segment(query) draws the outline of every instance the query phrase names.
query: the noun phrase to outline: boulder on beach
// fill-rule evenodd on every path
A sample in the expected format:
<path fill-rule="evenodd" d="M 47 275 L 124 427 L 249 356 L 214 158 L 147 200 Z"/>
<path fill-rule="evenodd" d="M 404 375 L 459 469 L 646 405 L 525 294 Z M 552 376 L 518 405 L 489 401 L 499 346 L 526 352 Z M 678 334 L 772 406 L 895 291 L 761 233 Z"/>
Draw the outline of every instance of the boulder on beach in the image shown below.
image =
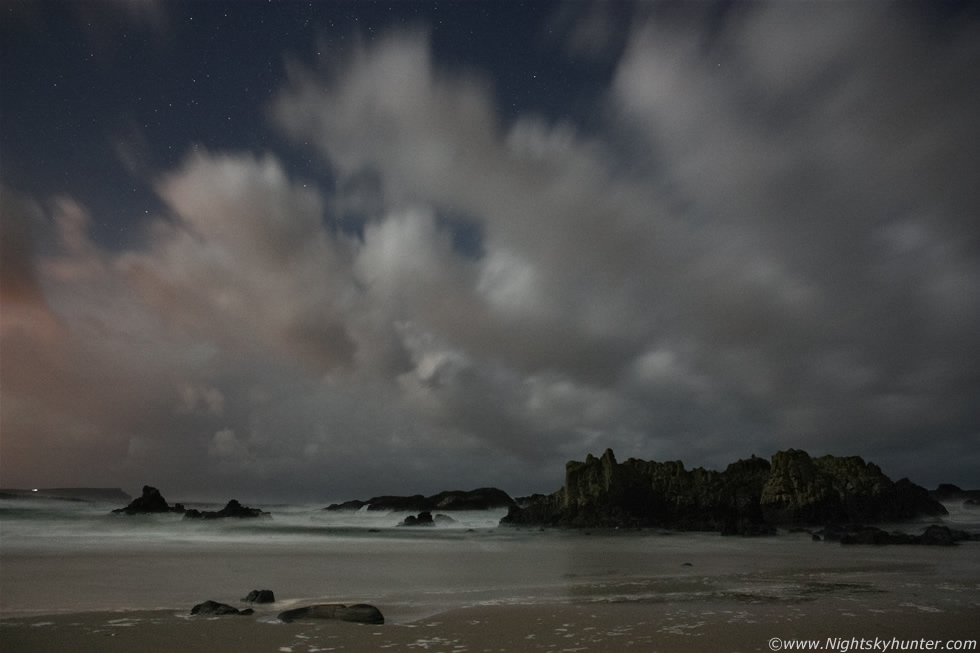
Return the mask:
<path fill-rule="evenodd" d="M 245 597 L 241 599 L 242 602 L 263 604 L 276 602 L 273 590 L 263 589 L 261 590 L 253 590 Z"/>
<path fill-rule="evenodd" d="M 334 620 L 358 623 L 373 624 L 384 624 L 384 618 L 381 612 L 374 606 L 366 604 L 355 604 L 350 606 L 342 604 L 317 604 L 284 611 L 277 616 L 279 620 L 288 623 L 299 620 Z"/>
<path fill-rule="evenodd" d="M 204 602 L 193 606 L 190 612 L 191 615 L 251 615 L 254 611 L 250 608 L 240 610 L 232 606 L 210 600 Z"/>

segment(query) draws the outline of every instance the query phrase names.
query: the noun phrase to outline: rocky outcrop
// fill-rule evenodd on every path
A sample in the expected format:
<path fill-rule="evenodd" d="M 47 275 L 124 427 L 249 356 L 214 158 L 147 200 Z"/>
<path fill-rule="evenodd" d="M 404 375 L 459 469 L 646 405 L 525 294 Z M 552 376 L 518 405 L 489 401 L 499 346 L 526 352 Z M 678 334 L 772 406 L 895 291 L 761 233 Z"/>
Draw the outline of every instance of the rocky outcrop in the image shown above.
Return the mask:
<path fill-rule="evenodd" d="M 179 503 L 172 507 L 166 501 L 157 488 L 150 486 L 144 486 L 142 490 L 141 496 L 136 498 L 123 508 L 116 509 L 111 512 L 129 515 L 144 514 L 151 514 L 173 512 L 184 512 L 183 507 Z"/>
<path fill-rule="evenodd" d="M 936 489 L 929 492 L 930 496 L 938 501 L 950 503 L 961 502 L 965 505 L 976 505 L 980 500 L 980 490 L 964 490 L 953 484 L 940 484 Z"/>
<path fill-rule="evenodd" d="M 299 620 L 336 620 L 350 622 L 370 624 L 384 624 L 384 618 L 381 612 L 375 606 L 364 604 L 345 605 L 341 604 L 316 604 L 284 611 L 277 616 L 279 620 L 287 623 Z"/>
<path fill-rule="evenodd" d="M 939 516 L 947 514 L 945 508 L 929 496 L 926 490 L 906 479 L 894 483 L 875 465 L 856 456 L 848 457 L 827 456 L 812 458 L 804 451 L 791 449 L 775 454 L 772 459 L 772 469 L 762 493 L 761 504 L 766 520 L 772 523 L 788 525 L 900 521 L 922 516 Z"/>
<path fill-rule="evenodd" d="M 499 508 L 510 508 L 517 505 L 513 499 L 505 492 L 496 488 L 481 488 L 469 491 L 446 491 L 427 497 L 422 495 L 402 496 L 381 496 L 372 498 L 365 501 L 355 500 L 330 505 L 324 510 L 335 511 L 345 510 L 354 511 L 364 508 L 374 511 L 419 512 L 442 510 L 448 511 L 487 510 Z"/>
<path fill-rule="evenodd" d="M 240 610 L 232 606 L 210 600 L 193 606 L 190 612 L 191 615 L 250 615 L 255 612 L 250 608 Z"/>
<path fill-rule="evenodd" d="M 550 495 L 534 495 L 510 510 L 501 524 L 585 527 L 657 527 L 688 530 L 713 530 L 727 534 L 754 535 L 772 533 L 776 526 L 854 522 L 895 521 L 925 515 L 944 515 L 946 510 L 920 487 L 905 479 L 894 484 L 878 467 L 857 457 L 844 458 L 829 456 L 813 459 L 804 451 L 790 450 L 773 455 L 772 462 L 754 456 L 731 464 L 722 472 L 697 468 L 688 471 L 680 461 L 659 462 L 631 459 L 619 464 L 609 449 L 599 458 L 589 455 L 584 462 L 572 461 L 566 464 L 565 487 Z"/>
<path fill-rule="evenodd" d="M 919 535 L 895 531 L 889 531 L 873 526 L 850 525 L 846 526 L 828 526 L 813 535 L 818 542 L 822 535 L 825 542 L 838 542 L 843 545 L 881 545 L 892 544 L 942 546 L 952 546 L 963 541 L 980 541 L 980 535 L 974 534 L 940 525 L 930 525 Z"/>
<path fill-rule="evenodd" d="M 589 455 L 584 462 L 567 462 L 565 487 L 549 496 L 536 495 L 508 513 L 501 523 L 556 525 L 578 527 L 658 527 L 691 530 L 713 530 L 731 533 L 754 533 L 767 531 L 758 502 L 770 468 L 768 461 L 754 457 L 731 464 L 724 472 L 697 469 L 687 470 L 681 461 L 658 462 L 633 459 L 618 464 L 612 451 L 607 449 L 599 459 Z"/>
<path fill-rule="evenodd" d="M 438 525 L 447 526 L 459 525 L 458 521 L 447 515 L 443 514 L 437 514 L 434 516 L 428 511 L 424 511 L 416 515 L 408 515 L 396 526 L 403 527 L 430 527 Z"/>
<path fill-rule="evenodd" d="M 144 486 L 141 496 L 131 502 L 126 507 L 114 510 L 111 512 L 130 515 L 145 514 L 174 513 L 183 514 L 185 519 L 213 519 L 233 517 L 238 518 L 271 517 L 270 513 L 258 509 L 241 505 L 237 500 L 232 499 L 220 511 L 203 511 L 196 509 L 186 509 L 182 504 L 177 503 L 172 506 L 166 501 L 158 489 L 150 486 Z"/>
<path fill-rule="evenodd" d="M 275 603 L 275 598 L 273 590 L 263 589 L 261 590 L 252 590 L 246 597 L 241 599 L 242 602 L 253 604 L 258 603 L 258 604 Z"/>
<path fill-rule="evenodd" d="M 187 509 L 184 514 L 184 519 L 209 519 L 232 518 L 244 518 L 271 517 L 270 513 L 261 510 L 257 508 L 252 508 L 242 505 L 236 500 L 232 499 L 227 503 L 225 507 L 218 511 L 202 511 L 195 509 Z"/>
<path fill-rule="evenodd" d="M 407 527 L 428 527 L 435 526 L 435 522 L 431 513 L 427 511 L 423 511 L 416 516 L 412 515 L 407 516 L 398 526 Z"/>

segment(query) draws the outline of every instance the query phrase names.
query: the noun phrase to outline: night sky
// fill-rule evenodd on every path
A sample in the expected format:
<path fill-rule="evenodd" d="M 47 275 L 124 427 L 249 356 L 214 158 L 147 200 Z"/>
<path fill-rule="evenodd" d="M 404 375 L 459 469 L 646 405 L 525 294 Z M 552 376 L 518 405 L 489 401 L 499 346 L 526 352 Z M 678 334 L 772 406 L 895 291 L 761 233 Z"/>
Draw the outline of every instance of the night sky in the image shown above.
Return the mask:
<path fill-rule="evenodd" d="M 503 2 L 3 2 L 0 14 L 0 487 L 158 486 L 169 499 L 327 500 L 496 485 L 514 494 L 553 491 L 563 482 L 565 461 L 613 448 L 619 458 L 671 460 L 717 469 L 739 458 L 802 447 L 812 454 L 861 455 L 895 478 L 980 488 L 980 11 L 977 3 Z"/>

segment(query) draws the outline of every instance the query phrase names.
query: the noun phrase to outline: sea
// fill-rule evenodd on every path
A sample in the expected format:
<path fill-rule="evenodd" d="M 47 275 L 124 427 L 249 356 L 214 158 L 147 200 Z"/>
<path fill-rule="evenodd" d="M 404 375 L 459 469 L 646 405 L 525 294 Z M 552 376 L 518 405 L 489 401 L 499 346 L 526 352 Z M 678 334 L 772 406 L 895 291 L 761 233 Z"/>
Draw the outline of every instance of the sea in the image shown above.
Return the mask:
<path fill-rule="evenodd" d="M 518 528 L 497 525 L 505 510 L 449 512 L 455 523 L 423 528 L 398 527 L 407 513 L 377 511 L 333 512 L 320 505 L 266 505 L 270 519 L 183 520 L 179 514 L 129 516 L 110 513 L 118 504 L 27 497 L 0 499 L 0 618 L 66 613 L 160 609 L 182 612 L 207 599 L 238 605 L 252 589 L 273 589 L 280 609 L 314 602 L 369 603 L 380 607 L 389 623 L 407 623 L 458 608 L 493 605 L 620 603 L 665 603 L 691 605 L 770 603 L 804 611 L 812 600 L 834 601 L 848 609 L 874 611 L 894 606 L 917 611 L 976 610 L 980 615 L 980 541 L 951 546 L 849 546 L 813 540 L 809 532 L 782 532 L 774 536 L 750 538 L 654 530 L 581 530 Z M 932 522 L 980 533 L 980 510 L 953 502 L 948 518 L 893 526 L 906 532 L 919 532 Z M 215 510 L 221 505 L 184 504 L 188 507 Z"/>

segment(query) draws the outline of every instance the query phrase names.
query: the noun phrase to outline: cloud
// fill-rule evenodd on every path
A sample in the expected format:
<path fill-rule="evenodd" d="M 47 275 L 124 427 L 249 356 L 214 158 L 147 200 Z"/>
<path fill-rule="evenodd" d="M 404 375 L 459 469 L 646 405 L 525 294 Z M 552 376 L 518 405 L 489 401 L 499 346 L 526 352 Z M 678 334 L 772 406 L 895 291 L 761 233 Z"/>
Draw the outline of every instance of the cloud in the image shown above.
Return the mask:
<path fill-rule="evenodd" d="M 26 443 L 36 437 L 138 486 L 154 473 L 199 493 L 244 486 L 261 495 L 352 495 L 495 484 L 516 492 L 553 490 L 561 481 L 562 462 L 611 445 L 620 457 L 671 458 L 711 466 L 792 446 L 815 452 L 866 455 L 894 474 L 926 474 L 929 482 L 977 468 L 980 263 L 974 182 L 977 92 L 971 81 L 980 42 L 968 27 L 941 41 L 888 5 L 846 7 L 749 5 L 710 17 L 701 12 L 642 11 L 629 27 L 596 131 L 527 114 L 501 123 L 489 78 L 436 61 L 424 32 L 392 32 L 311 70 L 296 66 L 269 109 L 270 118 L 290 139 L 313 143 L 337 180 L 303 179 L 278 154 L 192 150 L 179 166 L 152 180 L 162 203 L 138 247 L 110 254 L 91 240 L 92 215 L 68 197 L 45 204 L 5 194 L 3 263 L 4 455 L 34 470 L 44 462 Z M 18 299 L 48 319 L 49 331 L 27 329 L 10 317 Z M 454 244 L 451 225 L 460 218 L 478 226 L 479 247 Z M 51 251 L 33 251 L 23 233 L 25 224 L 44 224 Z M 929 471 L 916 468 L 930 450 L 943 452 Z"/>
<path fill-rule="evenodd" d="M 159 195 L 174 213 L 154 223 L 150 250 L 120 256 L 119 266 L 153 309 L 167 316 L 173 327 L 246 350 L 262 346 L 275 348 L 321 371 L 349 364 L 356 349 L 341 316 L 349 282 L 344 245 L 335 241 L 322 224 L 323 201 L 317 191 L 289 181 L 275 157 L 212 155 L 193 154 L 182 167 L 159 182 Z"/>
<path fill-rule="evenodd" d="M 479 327 L 458 319 L 419 321 L 469 357 L 468 368 L 488 370 L 492 360 L 523 380 L 550 373 L 591 392 L 608 389 L 632 398 L 600 430 L 611 434 L 618 419 L 655 433 L 668 420 L 702 432 L 729 456 L 743 454 L 746 433 L 763 450 L 802 442 L 826 451 L 849 445 L 859 433 L 869 451 L 937 428 L 924 410 L 917 420 L 886 417 L 894 386 L 945 369 L 945 381 L 970 396 L 978 392 L 962 353 L 978 346 L 967 330 L 976 322 L 976 230 L 962 223 L 971 203 L 959 137 L 977 130 L 961 107 L 977 105 L 975 91 L 963 89 L 968 63 L 978 55 L 965 34 L 951 44 L 930 39 L 895 11 L 864 6 L 840 10 L 809 6 L 802 17 L 786 7 L 750 7 L 708 20 L 656 15 L 635 24 L 608 96 L 610 134 L 630 130 L 635 147 L 620 154 L 602 140 L 527 115 L 506 128 L 492 119 L 493 103 L 480 84 L 437 68 L 419 35 L 397 35 L 357 53 L 351 66 L 325 84 L 315 72 L 297 73 L 276 104 L 274 114 L 289 135 L 314 141 L 340 170 L 377 169 L 385 187 L 424 205 L 457 209 L 482 221 L 485 254 L 476 264 L 467 309 L 479 317 Z M 935 256 L 918 249 L 911 267 L 881 240 L 909 221 L 934 238 Z M 934 390 L 910 381 L 917 389 L 894 395 L 922 408 L 942 401 Z M 947 437 L 955 441 L 976 424 L 955 400 Z M 925 95 L 903 79 L 921 79 L 950 101 L 928 115 Z M 670 383 L 651 383 L 657 363 L 685 360 Z M 704 413 L 708 420 L 681 419 L 677 405 Z M 394 58 L 399 59 L 397 90 L 387 95 Z M 934 184 L 938 168 L 948 174 L 942 193 Z M 938 60 L 949 66 L 934 80 Z M 881 274 L 891 264 L 905 271 Z M 517 422 L 532 423 L 526 411 Z"/>
<path fill-rule="evenodd" d="M 224 411 L 224 396 L 220 389 L 215 387 L 199 386 L 185 383 L 178 390 L 180 402 L 177 407 L 177 412 L 187 414 L 201 412 L 218 416 L 222 415 Z"/>

